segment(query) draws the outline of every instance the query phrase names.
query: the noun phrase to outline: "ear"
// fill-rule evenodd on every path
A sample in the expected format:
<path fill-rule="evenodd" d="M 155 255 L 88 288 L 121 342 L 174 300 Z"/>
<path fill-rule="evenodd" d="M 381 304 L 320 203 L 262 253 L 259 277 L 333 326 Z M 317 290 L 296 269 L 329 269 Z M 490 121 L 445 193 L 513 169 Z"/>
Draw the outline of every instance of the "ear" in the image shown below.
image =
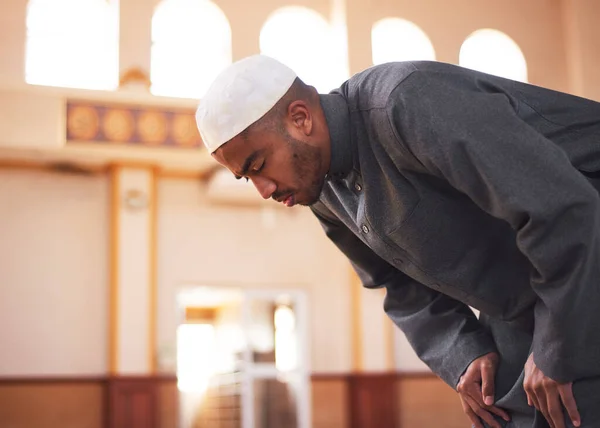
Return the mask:
<path fill-rule="evenodd" d="M 288 108 L 288 116 L 291 120 L 292 125 L 294 130 L 303 134 L 307 136 L 311 134 L 313 129 L 313 117 L 309 108 L 306 102 L 302 100 L 298 100 L 291 102 Z"/>

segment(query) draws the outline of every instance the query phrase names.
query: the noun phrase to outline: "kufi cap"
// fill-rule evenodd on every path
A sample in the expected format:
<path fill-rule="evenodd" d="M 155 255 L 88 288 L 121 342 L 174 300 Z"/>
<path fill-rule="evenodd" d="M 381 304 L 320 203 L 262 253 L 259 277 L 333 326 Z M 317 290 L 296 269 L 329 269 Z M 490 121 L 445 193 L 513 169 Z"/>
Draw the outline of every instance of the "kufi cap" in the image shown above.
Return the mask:
<path fill-rule="evenodd" d="M 297 76 L 291 68 L 272 58 L 264 55 L 254 55 L 235 62 L 220 73 L 209 87 L 206 93 L 199 103 L 196 114 L 196 123 L 202 139 L 207 149 L 212 153 L 222 145 L 239 134 L 267 113 L 285 94 L 291 86 Z"/>

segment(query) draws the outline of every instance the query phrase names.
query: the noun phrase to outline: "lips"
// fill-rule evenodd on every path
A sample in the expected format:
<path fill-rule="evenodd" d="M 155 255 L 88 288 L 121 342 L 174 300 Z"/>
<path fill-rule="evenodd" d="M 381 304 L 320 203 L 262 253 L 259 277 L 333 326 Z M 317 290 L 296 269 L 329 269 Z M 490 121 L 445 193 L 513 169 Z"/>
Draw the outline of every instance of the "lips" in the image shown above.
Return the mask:
<path fill-rule="evenodd" d="M 291 207 L 293 206 L 295 202 L 294 195 L 292 194 L 283 200 L 284 205 L 288 206 L 286 207 Z"/>

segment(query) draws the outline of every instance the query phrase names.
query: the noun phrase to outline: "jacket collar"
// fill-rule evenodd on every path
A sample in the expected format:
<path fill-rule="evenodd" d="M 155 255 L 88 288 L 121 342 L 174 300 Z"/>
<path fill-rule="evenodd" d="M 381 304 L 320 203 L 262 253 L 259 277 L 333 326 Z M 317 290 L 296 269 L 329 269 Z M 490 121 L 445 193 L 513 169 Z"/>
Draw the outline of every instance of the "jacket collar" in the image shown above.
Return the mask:
<path fill-rule="evenodd" d="M 350 131 L 350 116 L 348 106 L 345 99 L 342 95 L 335 93 L 329 94 L 320 94 L 320 100 L 329 130 L 331 146 L 331 156 L 330 167 L 326 179 L 343 179 L 351 170 L 353 166 L 353 158 Z"/>

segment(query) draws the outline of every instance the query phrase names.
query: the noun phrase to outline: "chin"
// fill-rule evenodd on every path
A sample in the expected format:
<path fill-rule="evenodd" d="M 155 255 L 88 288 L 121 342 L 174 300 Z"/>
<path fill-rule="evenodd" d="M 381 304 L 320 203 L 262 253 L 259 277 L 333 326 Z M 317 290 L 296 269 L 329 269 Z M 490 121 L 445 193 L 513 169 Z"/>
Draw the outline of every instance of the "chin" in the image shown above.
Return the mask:
<path fill-rule="evenodd" d="M 312 192 L 305 198 L 300 202 L 297 204 L 305 206 L 310 206 L 314 204 L 319 201 L 320 195 L 321 195 L 322 187 L 321 187 L 317 190 L 319 191 Z"/>
<path fill-rule="evenodd" d="M 306 206 L 310 206 L 318 202 L 322 192 L 325 182 L 324 178 L 322 179 L 313 181 L 311 186 L 307 186 L 298 196 L 296 199 L 296 205 Z"/>
<path fill-rule="evenodd" d="M 304 206 L 306 207 L 311 206 L 317 202 L 318 202 L 319 198 L 311 198 L 313 199 L 303 201 L 298 203 L 297 205 Z"/>

